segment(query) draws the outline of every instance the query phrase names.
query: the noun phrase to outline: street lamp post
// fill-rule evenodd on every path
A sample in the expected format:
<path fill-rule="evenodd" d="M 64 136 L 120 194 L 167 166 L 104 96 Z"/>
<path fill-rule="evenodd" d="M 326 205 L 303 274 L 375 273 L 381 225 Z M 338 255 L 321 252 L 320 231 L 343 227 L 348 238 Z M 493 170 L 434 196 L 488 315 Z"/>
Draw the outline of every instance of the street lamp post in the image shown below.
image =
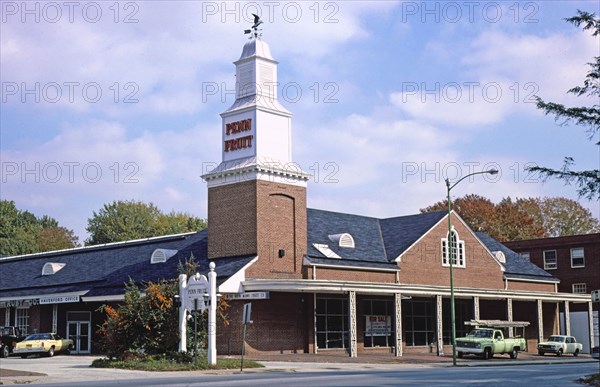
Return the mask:
<path fill-rule="evenodd" d="M 447 188 L 448 214 L 448 228 L 447 245 L 448 249 L 447 253 L 449 260 L 450 275 L 451 307 L 451 332 L 452 350 L 453 366 L 456 366 L 456 333 L 455 310 L 455 306 L 453 272 L 453 242 L 452 235 L 451 212 L 452 206 L 450 192 L 456 185 L 465 179 L 474 175 L 481 174 L 487 174 L 494 175 L 498 173 L 498 170 L 494 169 L 484 171 L 476 172 L 466 175 L 453 184 L 451 184 L 448 178 L 445 180 Z"/>

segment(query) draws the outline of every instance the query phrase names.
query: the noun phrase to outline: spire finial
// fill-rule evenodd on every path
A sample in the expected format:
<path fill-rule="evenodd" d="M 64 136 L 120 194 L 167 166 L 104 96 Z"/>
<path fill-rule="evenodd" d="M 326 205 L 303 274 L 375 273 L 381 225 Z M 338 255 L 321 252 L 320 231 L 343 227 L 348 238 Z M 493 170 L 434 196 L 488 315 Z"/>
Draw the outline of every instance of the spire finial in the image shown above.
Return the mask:
<path fill-rule="evenodd" d="M 263 29 L 259 30 L 258 27 L 259 25 L 263 23 L 263 22 L 258 15 L 254 14 L 252 14 L 254 18 L 254 23 L 251 27 L 251 29 L 248 29 L 244 30 L 244 34 L 251 34 L 250 39 L 255 38 L 257 38 L 262 35 L 257 32 L 262 30 Z"/>

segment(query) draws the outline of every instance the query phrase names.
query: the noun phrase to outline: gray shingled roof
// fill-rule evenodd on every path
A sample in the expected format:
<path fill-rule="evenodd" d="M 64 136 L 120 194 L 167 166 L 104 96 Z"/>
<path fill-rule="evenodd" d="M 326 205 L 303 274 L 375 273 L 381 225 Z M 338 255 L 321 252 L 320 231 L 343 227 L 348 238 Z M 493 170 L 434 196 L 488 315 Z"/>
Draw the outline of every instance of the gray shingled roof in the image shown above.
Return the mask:
<path fill-rule="evenodd" d="M 204 273 L 208 272 L 207 245 L 207 229 L 196 233 L 156 238 L 146 240 L 46 253 L 0 260 L 0 297 L 17 297 L 22 296 L 83 291 L 89 291 L 85 296 L 123 294 L 123 284 L 131 278 L 137 283 L 177 278 L 178 272 L 178 263 L 183 262 L 193 254 L 199 264 L 199 271 Z M 253 257 L 246 256 L 214 260 L 219 281 L 223 281 L 250 261 Z M 150 264 L 150 258 L 154 250 L 160 248 L 178 250 L 178 253 L 163 263 Z M 46 262 L 65 263 L 65 267 L 53 275 L 41 276 L 42 268 Z"/>
<path fill-rule="evenodd" d="M 314 243 L 329 245 L 330 249 L 346 260 L 374 262 L 388 262 L 385 251 L 379 227 L 379 221 L 377 218 L 312 209 L 307 209 L 308 256 L 325 258 L 326 257 L 313 246 Z M 339 233 L 349 233 L 354 238 L 355 244 L 355 248 L 341 248 L 334 242 L 329 239 L 329 235 L 341 234 Z"/>
<path fill-rule="evenodd" d="M 394 260 L 420 238 L 429 230 L 447 215 L 447 212 L 437 212 L 390 218 L 380 220 L 382 235 L 387 255 L 390 260 Z"/>
<path fill-rule="evenodd" d="M 504 263 L 505 271 L 504 275 L 508 278 L 545 280 L 559 282 L 559 280 L 533 263 L 528 259 L 515 252 L 483 232 L 476 232 L 477 236 L 490 251 L 502 251 L 506 258 L 506 263 Z"/>

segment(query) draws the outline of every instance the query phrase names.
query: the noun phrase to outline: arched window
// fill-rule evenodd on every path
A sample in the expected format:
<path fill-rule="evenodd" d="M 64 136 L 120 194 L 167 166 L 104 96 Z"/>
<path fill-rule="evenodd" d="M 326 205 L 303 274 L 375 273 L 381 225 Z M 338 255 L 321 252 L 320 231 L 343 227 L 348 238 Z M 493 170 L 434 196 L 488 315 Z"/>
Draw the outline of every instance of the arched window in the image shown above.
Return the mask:
<path fill-rule="evenodd" d="M 452 244 L 452 249 L 453 267 L 465 267 L 466 262 L 465 258 L 465 254 L 464 241 L 460 240 L 456 230 L 452 229 L 450 236 Z M 448 249 L 448 238 L 443 238 L 441 247 L 442 251 L 442 266 L 450 266 L 449 260 Z"/>

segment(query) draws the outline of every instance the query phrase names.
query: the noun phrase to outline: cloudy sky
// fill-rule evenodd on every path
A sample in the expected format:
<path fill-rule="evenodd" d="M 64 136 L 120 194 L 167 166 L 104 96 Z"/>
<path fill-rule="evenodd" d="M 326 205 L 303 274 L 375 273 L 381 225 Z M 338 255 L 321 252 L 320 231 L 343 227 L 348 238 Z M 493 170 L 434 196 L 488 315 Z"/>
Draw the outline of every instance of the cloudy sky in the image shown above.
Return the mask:
<path fill-rule="evenodd" d="M 84 240 L 87 219 L 107 202 L 133 199 L 154 203 L 165 211 L 185 211 L 204 218 L 207 213 L 207 188 L 199 176 L 220 161 L 220 114 L 234 102 L 235 68 L 232 62 L 238 59 L 247 37 L 242 31 L 250 26 L 253 12 L 264 18 L 262 35 L 279 63 L 280 102 L 293 113 L 293 158 L 303 169 L 313 174 L 308 190 L 309 207 L 381 217 L 412 214 L 446 196 L 444 178 L 456 179 L 468 173 L 496 167 L 502 173 L 495 178 L 480 176 L 464 181 L 452 191 L 455 197 L 473 193 L 498 201 L 503 197 L 562 196 L 577 199 L 575 188 L 559 182 L 542 183 L 523 169 L 531 165 L 561 167 L 563 156 L 574 156 L 577 168 L 598 168 L 600 153 L 580 127 L 562 127 L 536 109 L 532 99 L 536 94 L 549 101 L 580 105 L 594 102 L 565 94 L 568 89 L 581 83 L 593 56 L 599 55 L 599 40 L 563 21 L 578 9 L 599 13 L 598 1 L 414 2 L 407 1 L 331 2 L 216 2 L 188 1 L 2 2 L 0 30 L 2 199 L 14 200 L 20 209 L 54 217 Z M 599 217 L 598 202 L 580 201 Z"/>

